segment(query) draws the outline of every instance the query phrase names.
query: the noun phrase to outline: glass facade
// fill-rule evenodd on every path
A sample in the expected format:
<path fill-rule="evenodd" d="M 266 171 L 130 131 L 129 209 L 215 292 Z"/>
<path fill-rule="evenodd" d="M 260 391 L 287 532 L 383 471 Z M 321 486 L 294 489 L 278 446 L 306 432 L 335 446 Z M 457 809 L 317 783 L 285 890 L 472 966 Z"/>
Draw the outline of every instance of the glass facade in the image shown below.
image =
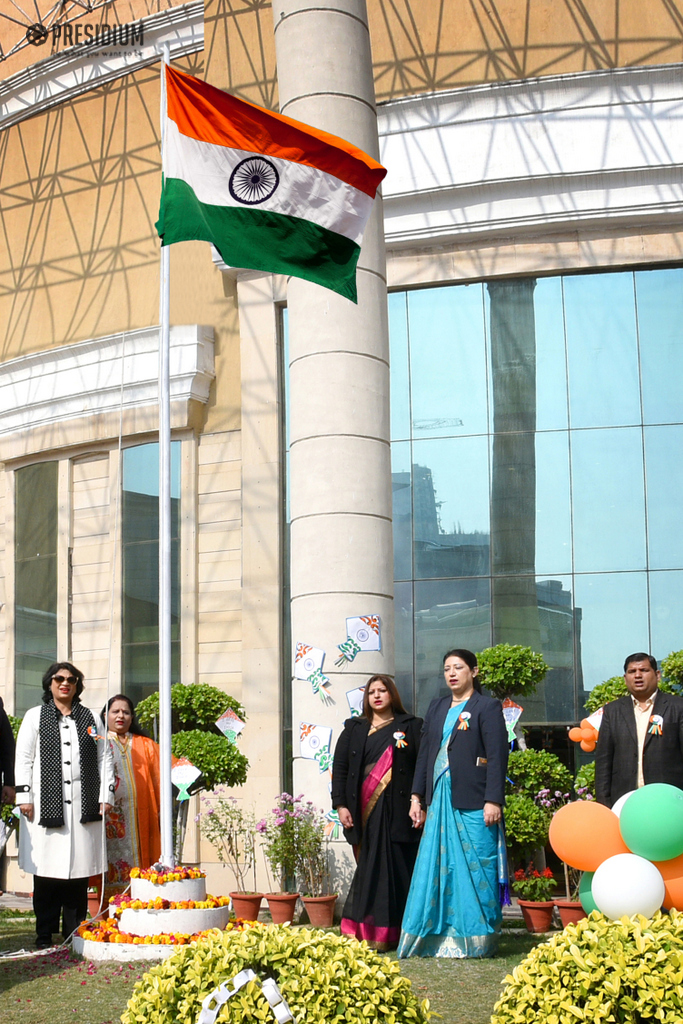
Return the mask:
<path fill-rule="evenodd" d="M 441 689 L 441 656 L 451 646 L 479 649 L 497 642 L 528 644 L 543 653 L 551 669 L 539 694 L 525 702 L 525 722 L 544 724 L 574 723 L 580 715 L 586 689 L 621 671 L 624 656 L 634 650 L 650 650 L 660 659 L 683 646 L 679 611 L 683 594 L 683 541 L 676 514 L 683 500 L 683 472 L 680 455 L 683 438 L 683 269 L 660 269 L 458 285 L 392 293 L 389 298 L 392 384 L 392 439 L 397 639 L 397 683 L 418 714 Z"/>
<path fill-rule="evenodd" d="M 42 697 L 42 675 L 57 658 L 57 616 L 58 462 L 45 462 L 16 470 L 15 479 L 15 715 L 22 716 L 28 708 L 40 704 Z"/>
<path fill-rule="evenodd" d="M 159 486 L 158 463 L 159 455 L 158 444 L 152 443 L 124 449 L 123 457 L 122 547 L 123 559 L 123 581 L 122 672 L 123 690 L 135 703 L 158 689 L 158 651 L 159 523 L 158 506 Z M 179 682 L 180 646 L 179 628 L 180 612 L 179 508 L 180 504 L 180 442 L 171 442 L 171 480 L 172 510 L 171 531 L 172 553 L 172 682 Z"/>

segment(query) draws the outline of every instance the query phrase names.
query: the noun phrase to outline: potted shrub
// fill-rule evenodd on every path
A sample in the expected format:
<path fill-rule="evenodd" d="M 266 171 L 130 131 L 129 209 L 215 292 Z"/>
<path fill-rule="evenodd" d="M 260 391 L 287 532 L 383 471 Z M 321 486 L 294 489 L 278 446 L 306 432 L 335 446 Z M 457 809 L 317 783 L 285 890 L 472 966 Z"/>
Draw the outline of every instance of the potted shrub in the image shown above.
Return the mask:
<path fill-rule="evenodd" d="M 315 927 L 329 927 L 333 924 L 334 909 L 337 895 L 330 891 L 330 882 L 328 852 L 328 844 L 325 834 L 326 820 L 323 812 L 314 807 L 313 803 L 309 802 L 299 808 L 300 816 L 297 820 L 298 839 L 297 846 L 298 855 L 297 868 L 298 886 L 311 923 Z"/>
<path fill-rule="evenodd" d="M 257 920 L 263 894 L 256 891 L 255 850 L 256 820 L 253 814 L 242 809 L 235 798 L 228 795 L 224 787 L 218 787 L 210 797 L 202 797 L 202 809 L 199 816 L 201 831 L 215 849 L 221 862 L 227 865 L 235 878 L 236 890 L 229 892 L 236 918 L 252 921 Z M 249 873 L 253 873 L 253 888 L 247 887 Z"/>
<path fill-rule="evenodd" d="M 551 927 L 554 903 L 551 898 L 552 892 L 557 884 L 550 869 L 546 868 L 540 872 L 534 867 L 533 863 L 529 863 L 528 867 L 519 869 L 514 874 L 513 891 L 517 897 L 528 931 L 535 933 L 549 931 Z"/>
<path fill-rule="evenodd" d="M 548 673 L 548 666 L 542 656 L 529 647 L 501 643 L 477 653 L 479 669 L 479 678 L 482 684 L 491 695 L 501 700 L 514 697 L 523 698 L 533 694 Z M 521 750 L 526 748 L 521 728 L 517 722 L 514 733 Z"/>
<path fill-rule="evenodd" d="M 553 813 L 570 800 L 573 780 L 571 774 L 558 757 L 550 752 L 526 749 L 511 753 L 508 764 L 508 777 L 506 785 L 505 824 L 506 839 L 511 865 L 526 863 L 536 856 L 540 857 L 539 863 L 543 868 L 544 862 L 541 852 L 548 842 L 548 833 Z"/>
<path fill-rule="evenodd" d="M 277 796 L 275 806 L 267 817 L 261 820 L 255 827 L 262 837 L 262 847 L 269 870 L 269 877 L 275 880 L 278 890 L 266 894 L 272 918 L 274 923 L 284 923 L 293 919 L 298 893 L 293 890 L 297 872 L 299 824 L 301 813 L 302 796 L 294 797 L 286 792 Z"/>

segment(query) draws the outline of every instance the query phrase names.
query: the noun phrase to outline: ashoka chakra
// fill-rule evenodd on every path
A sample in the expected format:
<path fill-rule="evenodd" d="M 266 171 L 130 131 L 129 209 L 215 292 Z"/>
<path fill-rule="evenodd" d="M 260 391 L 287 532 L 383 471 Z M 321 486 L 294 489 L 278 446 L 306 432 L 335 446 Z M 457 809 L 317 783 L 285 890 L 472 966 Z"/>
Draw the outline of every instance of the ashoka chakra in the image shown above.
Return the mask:
<path fill-rule="evenodd" d="M 229 189 L 232 196 L 239 203 L 250 205 L 262 203 L 273 195 L 279 184 L 279 174 L 274 164 L 262 157 L 250 157 L 243 160 L 234 168 L 229 181 Z"/>

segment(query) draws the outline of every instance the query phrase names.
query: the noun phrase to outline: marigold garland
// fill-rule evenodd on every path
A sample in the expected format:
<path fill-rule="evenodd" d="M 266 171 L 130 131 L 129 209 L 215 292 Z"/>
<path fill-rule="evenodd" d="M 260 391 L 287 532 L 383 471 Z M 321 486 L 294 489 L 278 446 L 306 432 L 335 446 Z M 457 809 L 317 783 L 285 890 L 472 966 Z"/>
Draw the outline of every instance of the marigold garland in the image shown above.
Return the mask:
<path fill-rule="evenodd" d="M 162 866 L 153 866 L 148 869 L 133 868 L 130 872 L 130 878 L 135 879 L 139 878 L 160 885 L 174 881 L 182 881 L 188 879 L 194 879 L 206 877 L 205 873 L 194 867 L 184 867 L 166 868 Z"/>
<path fill-rule="evenodd" d="M 84 939 L 97 942 L 122 943 L 154 945 L 183 945 L 195 942 L 199 939 L 215 933 L 219 935 L 232 931 L 241 931 L 250 924 L 240 918 L 228 923 L 225 929 L 210 929 L 192 934 L 174 933 L 163 933 L 145 936 L 138 936 L 120 931 L 117 917 L 111 917 L 100 920 L 83 922 L 77 930 L 77 934 Z"/>
<path fill-rule="evenodd" d="M 108 901 L 113 908 L 113 914 L 119 916 L 124 909 L 144 910 L 210 909 L 228 906 L 230 901 L 228 897 L 218 897 L 207 895 L 206 899 L 200 900 L 169 901 L 160 897 L 156 897 L 148 902 L 137 899 L 114 897 Z"/>

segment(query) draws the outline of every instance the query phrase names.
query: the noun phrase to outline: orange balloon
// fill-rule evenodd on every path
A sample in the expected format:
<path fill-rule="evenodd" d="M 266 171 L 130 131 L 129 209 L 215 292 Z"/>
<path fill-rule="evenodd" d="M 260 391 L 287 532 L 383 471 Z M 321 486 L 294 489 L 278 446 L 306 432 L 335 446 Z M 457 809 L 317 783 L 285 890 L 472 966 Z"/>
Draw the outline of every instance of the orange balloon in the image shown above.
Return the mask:
<path fill-rule="evenodd" d="M 595 730 L 590 726 L 587 728 L 580 728 L 581 738 L 589 742 L 595 740 Z"/>
<path fill-rule="evenodd" d="M 683 910 L 683 854 L 665 862 L 654 862 L 656 866 L 662 875 L 665 886 L 665 894 L 663 905 L 667 910 L 674 909 Z"/>
<path fill-rule="evenodd" d="M 557 855 L 570 866 L 583 871 L 595 871 L 606 859 L 617 854 L 630 852 L 621 837 L 619 827 L 619 819 L 610 809 L 594 801 L 575 801 L 560 808 L 554 815 L 550 825 L 549 836 L 550 844 Z"/>
<path fill-rule="evenodd" d="M 580 728 L 575 727 L 570 729 L 568 735 L 570 740 L 574 742 L 580 742 L 582 738 L 582 732 Z"/>
<path fill-rule="evenodd" d="M 587 718 L 585 718 L 581 720 L 580 727 L 582 729 L 584 729 L 593 728 L 591 724 Z"/>
<path fill-rule="evenodd" d="M 590 752 L 594 751 L 596 744 L 595 740 L 591 740 L 589 741 L 585 740 L 581 740 L 580 745 L 581 749 L 585 752 Z"/>

